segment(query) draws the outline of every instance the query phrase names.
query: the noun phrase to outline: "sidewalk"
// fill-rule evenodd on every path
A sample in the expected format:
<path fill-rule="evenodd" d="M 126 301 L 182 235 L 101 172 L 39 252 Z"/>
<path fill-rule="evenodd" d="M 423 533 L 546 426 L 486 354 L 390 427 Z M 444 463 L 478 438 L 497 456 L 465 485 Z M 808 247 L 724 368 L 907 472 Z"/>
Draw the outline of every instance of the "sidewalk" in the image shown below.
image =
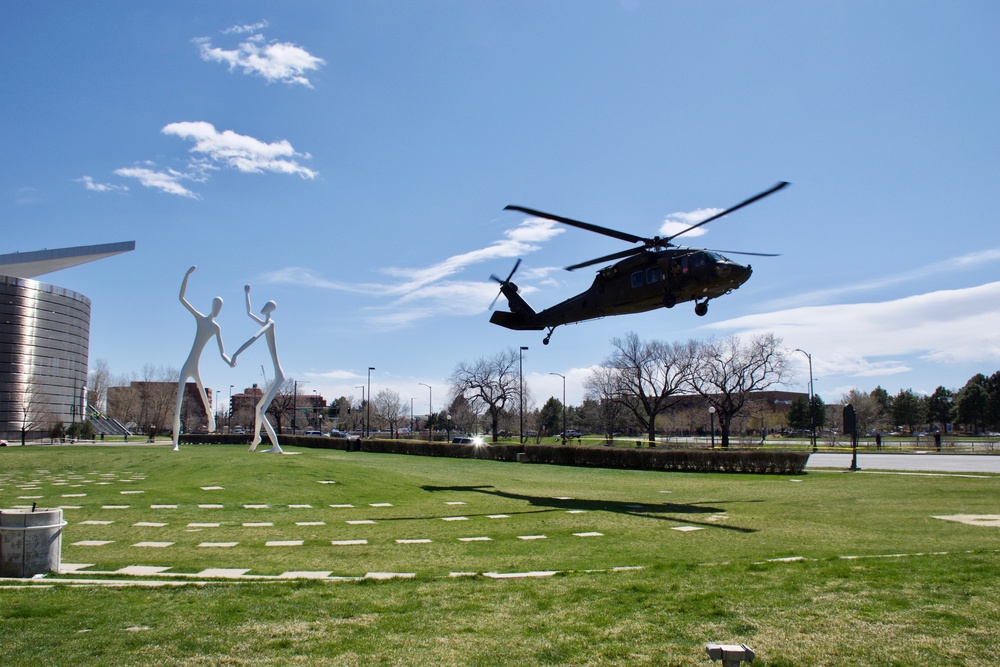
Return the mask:
<path fill-rule="evenodd" d="M 921 454 L 882 454 L 858 453 L 858 467 L 862 470 L 884 470 L 918 472 L 989 473 L 1000 474 L 1000 456 L 982 455 L 962 455 L 929 453 Z M 851 466 L 852 454 L 848 453 L 812 453 L 805 469 L 847 469 Z"/>

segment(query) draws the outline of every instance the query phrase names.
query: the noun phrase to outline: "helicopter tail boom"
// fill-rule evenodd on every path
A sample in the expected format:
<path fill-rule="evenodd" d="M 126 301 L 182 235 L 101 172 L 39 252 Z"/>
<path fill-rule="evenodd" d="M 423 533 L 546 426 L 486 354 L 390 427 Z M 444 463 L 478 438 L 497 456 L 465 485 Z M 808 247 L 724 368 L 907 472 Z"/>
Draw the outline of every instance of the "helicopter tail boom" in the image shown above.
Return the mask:
<path fill-rule="evenodd" d="M 536 322 L 534 313 L 530 314 L 501 311 L 494 311 L 490 319 L 491 323 L 513 330 L 531 331 L 536 330 L 543 330 L 546 328 Z"/>

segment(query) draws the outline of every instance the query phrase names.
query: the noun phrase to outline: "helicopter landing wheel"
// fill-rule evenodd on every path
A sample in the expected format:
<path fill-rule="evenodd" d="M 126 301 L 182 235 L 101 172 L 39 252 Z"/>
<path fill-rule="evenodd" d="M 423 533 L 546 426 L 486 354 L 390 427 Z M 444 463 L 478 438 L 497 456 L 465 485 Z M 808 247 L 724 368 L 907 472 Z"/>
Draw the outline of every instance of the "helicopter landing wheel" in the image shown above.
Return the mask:
<path fill-rule="evenodd" d="M 677 302 L 676 298 L 673 294 L 669 293 L 663 297 L 663 306 L 668 309 L 673 308 Z"/>
<path fill-rule="evenodd" d="M 555 327 L 551 327 L 553 328 L 550 328 L 546 336 L 544 337 L 543 342 L 544 345 L 548 345 L 550 341 L 552 334 L 554 331 Z"/>
<path fill-rule="evenodd" d="M 705 301 L 700 303 L 696 303 L 695 308 L 695 314 L 700 317 L 705 316 L 708 311 L 708 300 L 706 299 Z"/>

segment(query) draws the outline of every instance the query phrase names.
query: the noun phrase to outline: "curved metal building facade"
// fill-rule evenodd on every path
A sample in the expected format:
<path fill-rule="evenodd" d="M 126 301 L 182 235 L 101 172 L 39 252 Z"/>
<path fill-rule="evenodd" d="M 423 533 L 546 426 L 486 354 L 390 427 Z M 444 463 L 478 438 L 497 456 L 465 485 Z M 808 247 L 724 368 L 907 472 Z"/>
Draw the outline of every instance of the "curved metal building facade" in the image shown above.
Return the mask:
<path fill-rule="evenodd" d="M 34 280 L 0 275 L 0 437 L 12 441 L 21 437 L 22 424 L 27 427 L 29 438 L 41 437 L 57 421 L 67 424 L 83 419 L 87 382 L 91 302 L 86 296 L 63 288 Z"/>

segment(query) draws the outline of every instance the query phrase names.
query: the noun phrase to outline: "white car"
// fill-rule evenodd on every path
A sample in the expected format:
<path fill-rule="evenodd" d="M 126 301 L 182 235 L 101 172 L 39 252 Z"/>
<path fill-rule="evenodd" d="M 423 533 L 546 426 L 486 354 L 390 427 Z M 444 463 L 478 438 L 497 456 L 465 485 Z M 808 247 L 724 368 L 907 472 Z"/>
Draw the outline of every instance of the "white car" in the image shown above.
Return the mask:
<path fill-rule="evenodd" d="M 361 438 L 356 435 L 334 429 L 329 432 L 329 437 L 335 438 L 339 438 L 351 440 L 358 440 Z"/>
<path fill-rule="evenodd" d="M 324 434 L 320 431 L 316 430 L 306 430 L 303 435 L 308 436 L 318 437 L 322 437 L 323 435 Z"/>

